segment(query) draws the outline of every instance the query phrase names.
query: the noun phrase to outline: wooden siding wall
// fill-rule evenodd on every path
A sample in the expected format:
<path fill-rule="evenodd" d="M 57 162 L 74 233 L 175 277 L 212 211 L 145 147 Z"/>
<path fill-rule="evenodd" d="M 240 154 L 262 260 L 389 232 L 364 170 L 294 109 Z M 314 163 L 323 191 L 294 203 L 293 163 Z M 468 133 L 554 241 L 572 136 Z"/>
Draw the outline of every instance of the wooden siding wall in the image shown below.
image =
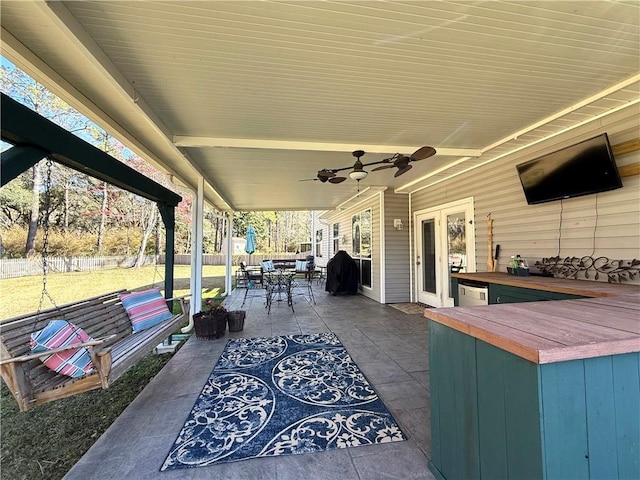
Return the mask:
<path fill-rule="evenodd" d="M 383 210 L 384 214 L 383 227 L 385 242 L 385 254 L 384 259 L 385 265 L 384 286 L 385 292 L 384 303 L 410 302 L 410 267 L 409 216 L 408 211 L 409 199 L 407 194 L 396 194 L 389 190 L 383 193 Z M 403 230 L 396 230 L 393 226 L 393 219 L 401 219 L 403 224 Z"/>
<path fill-rule="evenodd" d="M 608 133 L 612 146 L 638 137 L 638 116 L 631 118 L 611 119 L 607 125 L 588 126 L 548 141 L 531 149 L 519 152 L 448 180 L 413 193 L 411 199 L 413 212 L 440 205 L 473 195 L 475 205 L 476 271 L 487 271 L 487 216 L 490 212 L 493 222 L 493 245 L 501 244 L 501 251 L 497 271 L 505 271 L 509 256 L 519 254 L 528 259 L 530 263 L 544 257 L 589 256 L 628 260 L 640 257 L 640 175 L 623 177 L 623 189 L 537 205 L 527 205 L 516 170 L 516 165 L 604 132 Z M 616 162 L 619 167 L 640 162 L 640 151 L 617 156 Z"/>
<path fill-rule="evenodd" d="M 372 213 L 372 288 L 360 288 L 361 294 L 381 303 L 381 243 L 380 239 L 381 213 L 381 204 L 380 195 L 374 195 L 373 197 L 353 207 L 343 211 L 337 216 L 326 222 L 330 225 L 339 221 L 340 237 L 346 236 L 346 242 L 340 244 L 340 250 L 346 251 L 349 255 L 353 255 L 352 248 L 352 240 L 351 221 L 352 215 L 359 213 L 370 208 Z"/>

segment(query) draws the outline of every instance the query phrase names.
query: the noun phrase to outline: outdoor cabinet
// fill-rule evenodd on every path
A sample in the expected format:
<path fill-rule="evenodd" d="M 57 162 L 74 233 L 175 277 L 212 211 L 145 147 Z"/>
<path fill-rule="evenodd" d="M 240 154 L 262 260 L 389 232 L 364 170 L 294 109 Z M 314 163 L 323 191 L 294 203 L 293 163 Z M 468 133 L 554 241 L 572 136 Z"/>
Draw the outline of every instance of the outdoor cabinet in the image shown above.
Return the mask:
<path fill-rule="evenodd" d="M 583 296 L 542 290 L 510 286 L 511 285 L 489 284 L 489 304 L 516 303 L 555 300 L 563 300 L 584 298 Z"/>
<path fill-rule="evenodd" d="M 583 479 L 640 478 L 639 446 L 640 440 L 640 418 L 637 411 L 640 400 L 639 372 L 640 356 L 638 352 L 541 364 L 537 364 L 435 321 L 429 319 L 429 337 L 432 451 L 429 467 L 437 478 L 449 480 L 462 479 Z"/>
<path fill-rule="evenodd" d="M 584 296 L 550 291 L 530 288 L 518 287 L 496 283 L 488 283 L 489 291 L 489 304 L 517 303 L 539 301 L 576 299 L 585 298 Z M 451 283 L 452 285 L 451 290 L 455 306 L 459 306 L 458 288 L 459 280 L 456 278 L 452 278 Z"/>

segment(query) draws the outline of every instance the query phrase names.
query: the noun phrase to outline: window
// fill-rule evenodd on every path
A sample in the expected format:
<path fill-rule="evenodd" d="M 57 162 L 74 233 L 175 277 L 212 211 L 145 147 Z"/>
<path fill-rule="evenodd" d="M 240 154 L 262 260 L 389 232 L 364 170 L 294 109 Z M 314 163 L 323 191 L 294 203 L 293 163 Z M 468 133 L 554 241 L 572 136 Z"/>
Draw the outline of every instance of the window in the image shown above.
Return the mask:
<path fill-rule="evenodd" d="M 321 229 L 316 231 L 316 251 L 315 253 L 316 257 L 322 257 L 322 243 L 323 233 Z"/>
<path fill-rule="evenodd" d="M 372 236 L 372 214 L 371 209 L 368 209 L 352 216 L 352 256 L 359 267 L 359 278 L 361 286 L 372 287 Z"/>
<path fill-rule="evenodd" d="M 334 255 L 338 252 L 340 248 L 339 246 L 340 242 L 339 237 L 339 223 L 334 223 L 332 226 L 332 239 L 333 249 L 332 254 Z"/>

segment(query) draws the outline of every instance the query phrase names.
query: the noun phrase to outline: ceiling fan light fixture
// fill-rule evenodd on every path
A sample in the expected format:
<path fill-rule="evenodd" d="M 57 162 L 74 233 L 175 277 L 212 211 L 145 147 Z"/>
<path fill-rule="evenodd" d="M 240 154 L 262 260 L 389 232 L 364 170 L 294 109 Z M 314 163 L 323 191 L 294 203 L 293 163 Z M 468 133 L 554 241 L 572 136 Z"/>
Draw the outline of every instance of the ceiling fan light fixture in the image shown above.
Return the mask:
<path fill-rule="evenodd" d="M 354 180 L 358 181 L 362 180 L 367 177 L 368 173 L 365 171 L 361 169 L 358 170 L 354 169 L 353 171 L 349 173 L 350 178 Z"/>
<path fill-rule="evenodd" d="M 364 153 L 364 151 L 359 150 L 353 152 L 353 156 L 358 157 L 354 165 L 353 170 L 349 173 L 349 177 L 354 180 L 359 181 L 365 179 L 369 172 L 364 171 L 362 161 L 361 163 L 360 158 Z"/>

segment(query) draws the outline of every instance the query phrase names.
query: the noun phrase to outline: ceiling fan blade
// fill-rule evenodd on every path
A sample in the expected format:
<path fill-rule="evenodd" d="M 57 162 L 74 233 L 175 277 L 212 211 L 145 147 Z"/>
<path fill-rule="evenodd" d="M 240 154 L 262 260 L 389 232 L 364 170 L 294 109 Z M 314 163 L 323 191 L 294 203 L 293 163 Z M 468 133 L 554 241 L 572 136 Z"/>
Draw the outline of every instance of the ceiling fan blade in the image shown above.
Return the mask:
<path fill-rule="evenodd" d="M 430 146 L 423 146 L 414 152 L 410 157 L 411 161 L 416 161 L 428 158 L 436 154 L 436 149 Z"/>
<path fill-rule="evenodd" d="M 332 177 L 334 178 L 330 178 L 329 181 L 330 183 L 337 184 L 342 182 L 346 180 L 346 177 Z"/>
<path fill-rule="evenodd" d="M 307 179 L 300 179 L 299 182 L 314 181 L 318 180 L 318 178 L 311 178 Z"/>
<path fill-rule="evenodd" d="M 403 174 L 410 170 L 412 167 L 413 166 L 409 164 L 401 168 L 395 173 L 394 177 L 398 177 Z"/>
<path fill-rule="evenodd" d="M 335 177 L 336 175 L 333 171 L 325 169 L 323 169 L 317 172 L 318 179 L 319 178 L 327 178 Z"/>
<path fill-rule="evenodd" d="M 376 171 L 391 168 L 392 168 L 395 166 L 392 164 L 388 165 L 385 165 L 378 167 L 372 169 L 371 171 Z"/>

